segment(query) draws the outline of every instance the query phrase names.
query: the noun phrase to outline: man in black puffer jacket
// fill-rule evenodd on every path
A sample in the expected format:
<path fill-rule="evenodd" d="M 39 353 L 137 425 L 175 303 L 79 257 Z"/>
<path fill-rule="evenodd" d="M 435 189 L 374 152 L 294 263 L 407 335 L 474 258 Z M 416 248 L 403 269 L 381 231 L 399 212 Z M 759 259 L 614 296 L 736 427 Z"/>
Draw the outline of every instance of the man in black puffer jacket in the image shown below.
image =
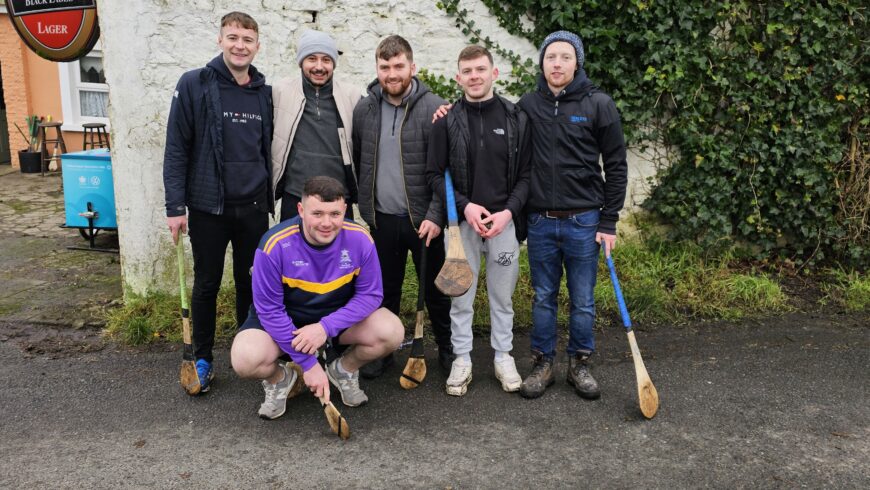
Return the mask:
<path fill-rule="evenodd" d="M 368 224 L 377 249 L 383 275 L 384 295 L 383 305 L 398 316 L 407 255 L 410 250 L 419 278 L 421 246 L 428 246 L 426 270 L 426 303 L 439 351 L 439 361 L 442 368 L 448 371 L 453 360 L 450 336 L 450 300 L 433 285 L 445 258 L 444 240 L 439 237 L 446 213 L 444 202 L 432 193 L 426 178 L 426 158 L 432 115 L 444 100 L 434 94 L 414 76 L 413 52 L 407 41 L 395 34 L 384 39 L 376 49 L 377 79 L 368 86 L 369 95 L 357 104 L 353 117 L 353 136 L 354 160 L 357 164 L 359 193 L 358 205 L 361 216 Z M 369 364 L 361 370 L 362 377 L 370 378 L 380 375 L 393 358 L 389 355 L 384 361 Z"/>
<path fill-rule="evenodd" d="M 582 398 L 597 399 L 601 392 L 589 369 L 589 359 L 594 351 L 594 292 L 599 254 L 599 244 L 603 243 L 607 256 L 615 243 L 617 219 L 625 198 L 627 179 L 626 151 L 620 117 L 613 100 L 590 82 L 583 69 L 584 54 L 581 39 L 571 32 L 557 31 L 546 37 L 540 49 L 541 75 L 538 82 L 538 90 L 523 96 L 518 104 L 529 116 L 532 128 L 532 164 L 528 210 L 528 249 L 532 283 L 535 294 L 532 313 L 533 325 L 531 340 L 533 367 L 531 374 L 523 381 L 520 391 L 523 396 L 533 398 L 540 396 L 555 381 L 553 368 L 557 338 L 556 324 L 558 292 L 564 263 L 571 302 L 567 351 L 569 358 L 568 381 Z"/>
<path fill-rule="evenodd" d="M 185 73 L 178 83 L 172 100 L 167 128 L 163 173 L 167 221 L 174 240 L 189 227 L 194 261 L 194 280 L 191 302 L 193 341 L 200 387 L 194 394 L 207 391 L 214 374 L 211 366 L 216 317 L 216 301 L 222 278 L 227 244 L 233 244 L 233 272 L 236 290 L 236 324 L 242 324 L 247 317 L 252 298 L 250 270 L 259 241 L 268 228 L 268 215 L 273 209 L 270 156 L 272 128 L 271 91 L 264 78 L 251 64 L 259 48 L 257 22 L 247 14 L 233 11 L 223 17 L 218 42 L 222 52 L 204 67 Z"/>

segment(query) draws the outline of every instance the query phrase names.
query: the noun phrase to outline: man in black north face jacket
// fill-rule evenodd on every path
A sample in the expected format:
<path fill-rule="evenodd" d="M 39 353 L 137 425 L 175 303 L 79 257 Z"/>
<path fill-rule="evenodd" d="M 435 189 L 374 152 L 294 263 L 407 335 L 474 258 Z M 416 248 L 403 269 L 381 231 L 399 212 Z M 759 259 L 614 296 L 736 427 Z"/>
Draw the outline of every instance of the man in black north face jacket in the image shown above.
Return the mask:
<path fill-rule="evenodd" d="M 523 96 L 518 104 L 529 116 L 532 128 L 532 162 L 528 212 L 528 248 L 532 285 L 535 292 L 531 344 L 533 360 L 533 372 L 523 381 L 520 391 L 524 397 L 537 398 L 554 382 L 554 362 L 557 337 L 556 327 L 557 301 L 563 264 L 570 294 L 569 338 L 567 353 L 569 358 L 568 381 L 582 398 L 595 399 L 600 396 L 600 390 L 589 369 L 589 359 L 594 351 L 594 294 L 600 243 L 608 256 L 616 238 L 616 223 L 625 198 L 627 179 L 626 149 L 619 115 L 613 100 L 590 82 L 583 69 L 584 53 L 581 39 L 571 32 L 557 31 L 546 37 L 540 49 L 540 66 L 542 71 L 536 91 Z"/>
<path fill-rule="evenodd" d="M 272 210 L 271 168 L 269 156 L 272 130 L 271 91 L 264 78 L 251 64 L 259 48 L 257 22 L 246 13 L 232 12 L 223 16 L 218 41 L 222 53 L 208 63 L 206 67 L 187 72 L 181 78 L 173 95 L 168 122 L 163 171 L 167 220 L 174 241 L 189 228 L 194 262 L 194 280 L 191 302 L 193 341 L 200 387 L 196 392 L 208 391 L 213 372 L 211 368 L 216 316 L 216 301 L 222 278 L 227 244 L 233 244 L 233 269 L 236 291 L 236 318 L 239 325 L 246 319 L 252 300 L 250 269 L 259 240 L 268 228 L 268 215 Z"/>

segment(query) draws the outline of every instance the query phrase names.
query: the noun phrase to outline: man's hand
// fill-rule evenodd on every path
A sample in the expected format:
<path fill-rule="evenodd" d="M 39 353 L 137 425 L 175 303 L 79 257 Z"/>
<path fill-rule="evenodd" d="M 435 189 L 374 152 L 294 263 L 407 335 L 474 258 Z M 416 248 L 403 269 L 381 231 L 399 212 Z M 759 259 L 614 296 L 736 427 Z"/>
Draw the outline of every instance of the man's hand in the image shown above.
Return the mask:
<path fill-rule="evenodd" d="M 439 119 L 447 115 L 448 111 L 452 108 L 452 104 L 445 104 L 439 106 L 436 111 L 433 115 L 432 122 L 433 124 Z"/>
<path fill-rule="evenodd" d="M 487 209 L 474 203 L 468 203 L 464 210 L 464 216 L 466 221 L 478 235 L 483 236 L 487 229 L 483 222 L 484 218 L 488 218 L 491 214 Z"/>
<path fill-rule="evenodd" d="M 330 392 L 329 381 L 323 368 L 318 362 L 313 367 L 303 373 L 303 380 L 305 384 L 314 395 L 319 398 L 323 398 L 325 402 L 329 402 Z"/>
<path fill-rule="evenodd" d="M 292 347 L 299 352 L 311 355 L 317 354 L 318 349 L 327 341 L 327 334 L 322 324 L 318 323 L 310 324 L 296 330 L 294 334 L 294 338 L 291 343 Z"/>
<path fill-rule="evenodd" d="M 483 225 L 489 229 L 482 235 L 485 238 L 490 239 L 494 238 L 503 232 L 507 225 L 513 218 L 511 211 L 507 209 L 491 215 L 482 221 Z"/>
<path fill-rule="evenodd" d="M 595 239 L 597 243 L 602 244 L 603 242 L 606 257 L 609 257 L 612 249 L 615 248 L 616 236 L 615 234 L 609 234 L 598 232 Z"/>
<path fill-rule="evenodd" d="M 426 246 L 428 247 L 432 239 L 436 238 L 441 232 L 441 228 L 433 222 L 429 220 L 423 220 L 419 228 L 418 235 L 421 239 L 426 238 Z"/>
<path fill-rule="evenodd" d="M 177 244 L 180 233 L 187 233 L 187 215 L 181 215 L 183 216 L 168 217 L 167 222 L 173 238 L 173 242 Z"/>

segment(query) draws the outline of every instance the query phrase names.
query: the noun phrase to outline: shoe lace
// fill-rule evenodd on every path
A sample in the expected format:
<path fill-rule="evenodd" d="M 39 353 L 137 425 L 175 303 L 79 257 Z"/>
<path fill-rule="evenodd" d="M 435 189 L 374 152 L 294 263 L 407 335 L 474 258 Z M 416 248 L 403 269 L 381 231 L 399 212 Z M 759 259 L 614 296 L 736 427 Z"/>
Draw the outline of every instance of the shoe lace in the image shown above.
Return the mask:
<path fill-rule="evenodd" d="M 532 371 L 531 376 L 534 376 L 538 377 L 543 376 L 544 372 L 549 368 L 550 364 L 549 360 L 542 356 L 534 360 L 534 365 Z"/>
<path fill-rule="evenodd" d="M 267 402 L 273 402 L 277 397 L 278 389 L 277 384 L 274 385 L 265 380 L 262 380 L 262 384 L 264 388 L 265 393 Z"/>

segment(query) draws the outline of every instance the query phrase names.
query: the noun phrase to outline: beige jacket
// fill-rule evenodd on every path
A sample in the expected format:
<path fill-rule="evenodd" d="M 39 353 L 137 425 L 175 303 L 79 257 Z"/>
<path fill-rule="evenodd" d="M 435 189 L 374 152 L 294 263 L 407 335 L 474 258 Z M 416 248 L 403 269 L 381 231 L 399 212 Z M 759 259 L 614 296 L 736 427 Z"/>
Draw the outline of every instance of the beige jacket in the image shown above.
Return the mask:
<path fill-rule="evenodd" d="M 279 80 L 273 87 L 273 124 L 274 128 L 271 149 L 272 175 L 272 187 L 279 198 L 283 190 L 277 186 L 285 171 L 288 158 L 298 124 L 302 115 L 305 102 L 301 76 Z M 343 124 L 343 128 L 337 128 L 339 136 L 342 154 L 342 160 L 345 166 L 350 166 L 351 173 L 356 179 L 356 173 L 353 164 L 351 134 L 352 136 L 353 109 L 362 96 L 361 92 L 345 85 L 333 78 L 333 95 L 338 111 L 338 115 Z"/>

